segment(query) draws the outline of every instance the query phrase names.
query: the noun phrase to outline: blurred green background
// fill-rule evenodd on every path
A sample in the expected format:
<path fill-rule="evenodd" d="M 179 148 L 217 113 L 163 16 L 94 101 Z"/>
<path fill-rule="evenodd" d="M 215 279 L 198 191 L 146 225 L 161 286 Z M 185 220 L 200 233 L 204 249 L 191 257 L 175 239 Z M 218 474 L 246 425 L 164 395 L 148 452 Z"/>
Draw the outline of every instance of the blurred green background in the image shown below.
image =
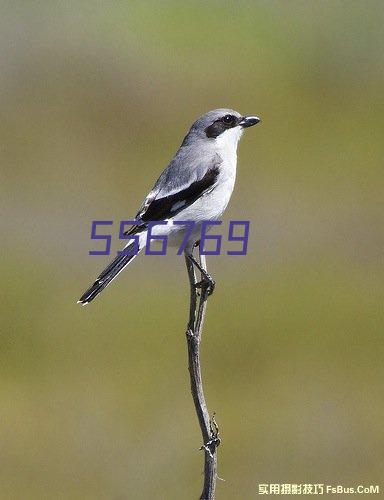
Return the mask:
<path fill-rule="evenodd" d="M 239 146 L 238 183 L 224 219 L 251 219 L 248 256 L 208 258 L 209 269 L 217 281 L 217 290 L 209 302 L 202 348 L 205 389 L 210 411 L 216 411 L 223 441 L 219 451 L 218 499 L 256 499 L 259 483 L 288 483 L 379 484 L 383 476 L 383 374 L 384 278 L 383 261 L 384 7 L 382 1 L 333 1 L 157 2 L 3 2 L 0 8 L 0 42 L 2 269 L 0 392 L 0 499 L 197 499 L 202 481 L 201 439 L 189 391 L 185 338 L 189 294 L 183 260 L 172 257 L 141 257 L 95 302 L 83 309 L 75 301 L 108 261 L 108 257 L 89 257 L 91 219 L 130 219 L 179 144 L 192 121 L 208 110 L 223 106 L 262 116 L 263 124 L 248 131 Z M 117 222 L 114 227 L 114 250 L 118 249 Z"/>

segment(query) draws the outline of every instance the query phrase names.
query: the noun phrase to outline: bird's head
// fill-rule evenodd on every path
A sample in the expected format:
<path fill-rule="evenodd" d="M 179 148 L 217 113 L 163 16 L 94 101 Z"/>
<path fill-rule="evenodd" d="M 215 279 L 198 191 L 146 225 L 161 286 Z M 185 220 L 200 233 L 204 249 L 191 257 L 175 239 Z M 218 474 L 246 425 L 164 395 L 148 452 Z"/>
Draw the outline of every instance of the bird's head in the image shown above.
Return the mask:
<path fill-rule="evenodd" d="M 190 143 L 194 138 L 202 139 L 209 142 L 216 141 L 220 143 L 227 143 L 236 146 L 238 141 L 242 135 L 244 129 L 252 126 L 260 122 L 260 118 L 256 116 L 245 116 L 234 110 L 222 108 L 210 111 L 197 119 L 191 128 L 183 143 Z"/>

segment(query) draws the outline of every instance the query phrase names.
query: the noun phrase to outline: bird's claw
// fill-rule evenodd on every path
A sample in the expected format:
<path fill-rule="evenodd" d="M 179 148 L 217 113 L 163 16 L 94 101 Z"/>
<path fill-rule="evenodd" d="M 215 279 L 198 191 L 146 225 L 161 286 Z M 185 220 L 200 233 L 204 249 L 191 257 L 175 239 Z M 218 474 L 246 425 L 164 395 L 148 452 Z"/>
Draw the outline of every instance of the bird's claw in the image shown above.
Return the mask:
<path fill-rule="evenodd" d="M 215 288 L 215 282 L 212 278 L 208 279 L 209 278 L 203 278 L 201 281 L 195 284 L 195 288 L 198 289 L 200 288 L 203 292 L 206 292 L 208 296 L 212 295 Z"/>

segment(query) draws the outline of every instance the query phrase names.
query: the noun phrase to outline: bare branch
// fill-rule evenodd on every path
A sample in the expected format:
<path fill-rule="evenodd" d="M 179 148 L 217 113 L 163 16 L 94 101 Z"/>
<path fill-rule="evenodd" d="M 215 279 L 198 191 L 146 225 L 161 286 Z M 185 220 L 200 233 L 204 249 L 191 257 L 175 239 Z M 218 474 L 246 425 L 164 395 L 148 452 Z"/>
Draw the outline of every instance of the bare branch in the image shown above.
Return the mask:
<path fill-rule="evenodd" d="M 219 432 L 214 416 L 210 419 L 204 395 L 201 372 L 200 357 L 200 344 L 208 297 L 210 293 L 210 285 L 205 276 L 209 276 L 207 272 L 206 259 L 204 255 L 200 255 L 201 281 L 197 283 L 194 265 L 190 258 L 186 255 L 186 263 L 190 284 L 190 311 L 188 325 L 186 334 L 188 350 L 188 356 L 191 390 L 196 411 L 203 439 L 203 446 L 199 449 L 204 450 L 205 457 L 204 476 L 204 483 L 203 490 L 200 497 L 201 500 L 214 500 L 217 475 L 217 454 L 216 449 L 220 443 Z M 198 291 L 198 286 L 200 289 L 200 297 Z"/>

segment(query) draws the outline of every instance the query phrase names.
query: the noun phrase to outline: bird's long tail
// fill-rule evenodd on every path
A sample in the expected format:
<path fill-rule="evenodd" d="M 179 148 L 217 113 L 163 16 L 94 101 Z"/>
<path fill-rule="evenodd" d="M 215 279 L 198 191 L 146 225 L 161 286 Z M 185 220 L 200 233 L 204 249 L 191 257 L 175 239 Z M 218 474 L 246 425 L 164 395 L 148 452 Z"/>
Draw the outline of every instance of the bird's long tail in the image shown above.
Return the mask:
<path fill-rule="evenodd" d="M 95 282 L 87 289 L 78 301 L 81 305 L 85 305 L 89 303 L 107 287 L 113 280 L 136 256 L 142 248 L 141 243 L 137 249 L 134 248 L 137 243 L 133 242 L 127 245 L 124 250 L 125 254 L 123 255 L 118 255 L 102 272 L 97 278 Z"/>

